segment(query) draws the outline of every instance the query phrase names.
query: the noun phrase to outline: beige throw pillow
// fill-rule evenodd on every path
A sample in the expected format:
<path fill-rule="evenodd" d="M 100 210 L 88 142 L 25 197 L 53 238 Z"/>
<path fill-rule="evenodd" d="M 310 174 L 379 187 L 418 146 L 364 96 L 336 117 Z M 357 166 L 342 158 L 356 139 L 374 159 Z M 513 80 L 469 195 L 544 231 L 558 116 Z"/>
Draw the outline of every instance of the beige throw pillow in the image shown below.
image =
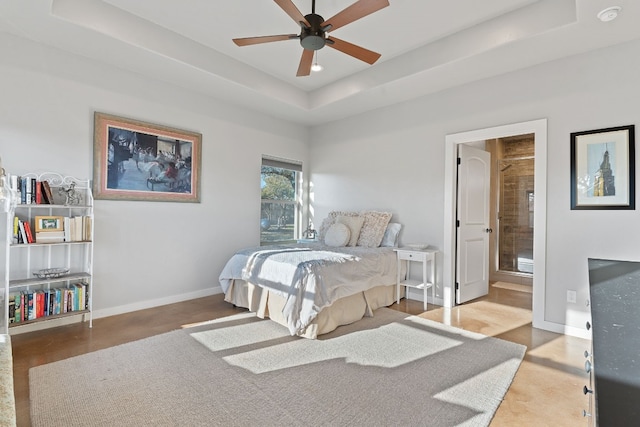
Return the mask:
<path fill-rule="evenodd" d="M 369 247 L 379 247 L 383 238 L 387 226 L 392 216 L 392 213 L 384 212 L 368 211 L 363 213 L 364 221 L 357 243 L 358 246 Z"/>
<path fill-rule="evenodd" d="M 319 230 L 318 237 L 320 241 L 324 241 L 325 236 L 327 231 L 331 225 L 335 223 L 338 216 L 359 216 L 359 212 L 335 211 L 331 211 L 328 215 L 323 221 L 321 225 Z"/>
<path fill-rule="evenodd" d="M 336 218 L 336 223 L 340 223 L 345 225 L 349 227 L 350 233 L 350 238 L 347 246 L 356 246 L 362 227 L 364 223 L 364 217 L 360 216 L 347 216 L 341 215 Z"/>

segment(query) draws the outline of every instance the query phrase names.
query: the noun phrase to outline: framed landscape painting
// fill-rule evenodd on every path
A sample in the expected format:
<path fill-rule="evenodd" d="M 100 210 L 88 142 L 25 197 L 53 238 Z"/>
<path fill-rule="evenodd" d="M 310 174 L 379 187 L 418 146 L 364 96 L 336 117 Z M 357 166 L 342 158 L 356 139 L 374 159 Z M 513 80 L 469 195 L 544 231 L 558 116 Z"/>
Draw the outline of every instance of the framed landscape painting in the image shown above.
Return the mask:
<path fill-rule="evenodd" d="M 635 210 L 635 156 L 634 125 L 571 133 L 571 209 L 622 210 Z"/>
<path fill-rule="evenodd" d="M 202 135 L 198 133 L 139 121 L 102 113 L 94 112 L 94 156 L 93 189 L 95 199 L 155 201 L 186 202 L 200 202 L 200 179 Z"/>

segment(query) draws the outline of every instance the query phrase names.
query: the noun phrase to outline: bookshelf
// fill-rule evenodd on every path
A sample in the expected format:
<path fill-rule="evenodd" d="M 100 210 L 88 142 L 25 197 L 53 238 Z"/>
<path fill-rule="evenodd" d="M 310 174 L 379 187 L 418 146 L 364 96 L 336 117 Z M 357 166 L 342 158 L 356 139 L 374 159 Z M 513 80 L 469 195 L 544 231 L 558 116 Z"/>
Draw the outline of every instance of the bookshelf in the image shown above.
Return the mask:
<path fill-rule="evenodd" d="M 4 278 L 2 332 L 13 334 L 82 320 L 92 326 L 93 262 L 93 200 L 90 181 L 49 172 L 40 174 L 29 174 L 8 177 L 11 199 L 8 208 L 0 214 L 4 225 L 2 234 L 3 280 Z M 50 191 L 45 191 L 44 181 L 49 184 Z M 65 191 L 73 188 L 71 194 Z M 27 189 L 31 190 L 25 195 Z"/>

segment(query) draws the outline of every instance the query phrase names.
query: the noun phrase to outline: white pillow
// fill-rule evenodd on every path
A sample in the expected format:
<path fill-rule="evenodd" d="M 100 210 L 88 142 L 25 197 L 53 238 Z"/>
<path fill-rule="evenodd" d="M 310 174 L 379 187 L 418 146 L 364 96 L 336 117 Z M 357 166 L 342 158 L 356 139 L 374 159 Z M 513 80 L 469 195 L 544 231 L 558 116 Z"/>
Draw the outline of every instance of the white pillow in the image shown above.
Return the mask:
<path fill-rule="evenodd" d="M 346 246 L 356 246 L 360 233 L 362 227 L 364 223 L 364 217 L 360 216 L 341 216 L 343 215 L 337 217 L 336 222 L 349 226 L 350 234 L 350 238 Z"/>
<path fill-rule="evenodd" d="M 399 233 L 401 229 L 401 223 L 389 223 L 386 229 L 380 247 L 398 247 L 398 239 Z"/>
<path fill-rule="evenodd" d="M 325 235 L 324 243 L 328 246 L 339 247 L 346 246 L 350 239 L 350 230 L 348 226 L 344 224 L 340 223 L 335 223 L 329 227 Z"/>

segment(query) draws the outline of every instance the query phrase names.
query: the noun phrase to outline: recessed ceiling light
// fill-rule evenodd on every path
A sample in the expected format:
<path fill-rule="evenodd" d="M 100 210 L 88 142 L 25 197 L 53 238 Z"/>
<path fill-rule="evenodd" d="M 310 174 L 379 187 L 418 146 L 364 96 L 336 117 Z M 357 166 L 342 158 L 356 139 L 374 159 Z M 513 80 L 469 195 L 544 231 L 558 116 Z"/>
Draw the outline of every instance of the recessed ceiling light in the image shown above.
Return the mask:
<path fill-rule="evenodd" d="M 598 19 L 599 19 L 603 22 L 608 22 L 613 20 L 616 19 L 621 9 L 622 8 L 618 6 L 615 6 L 604 9 L 597 14 Z"/>

